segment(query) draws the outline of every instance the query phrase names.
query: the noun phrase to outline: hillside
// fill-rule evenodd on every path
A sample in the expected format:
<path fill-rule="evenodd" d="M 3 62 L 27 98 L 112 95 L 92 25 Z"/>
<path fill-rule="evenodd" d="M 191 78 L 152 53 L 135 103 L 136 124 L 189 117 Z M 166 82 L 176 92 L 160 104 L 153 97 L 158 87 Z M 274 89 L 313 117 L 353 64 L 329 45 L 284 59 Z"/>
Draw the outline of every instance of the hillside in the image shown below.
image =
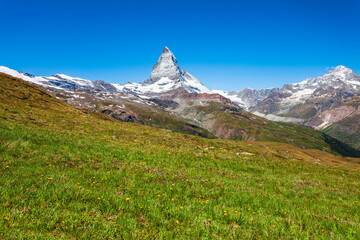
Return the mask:
<path fill-rule="evenodd" d="M 341 142 L 323 133 L 308 127 L 290 123 L 278 122 L 268 120 L 245 111 L 229 100 L 219 95 L 207 94 L 189 93 L 183 90 L 164 92 L 158 99 L 163 101 L 172 102 L 172 106 L 165 109 L 173 112 L 179 116 L 193 122 L 206 129 L 217 137 L 224 139 L 248 141 L 250 142 L 259 141 L 284 142 L 301 148 L 316 149 L 334 153 L 338 153 L 347 156 L 360 156 L 360 152 Z"/>
<path fill-rule="evenodd" d="M 92 112 L 103 113 L 112 117 L 117 120 L 125 122 L 134 122 L 154 127 L 170 130 L 176 132 L 184 133 L 209 138 L 216 138 L 214 135 L 197 125 L 189 122 L 166 111 L 153 102 L 138 97 L 133 95 L 119 93 L 115 92 L 80 90 L 66 90 L 49 87 L 45 87 L 44 89 L 54 96 L 77 108 Z"/>
<path fill-rule="evenodd" d="M 40 86 L 50 93 L 77 108 L 93 112 L 104 113 L 118 120 L 126 122 L 134 122 L 154 127 L 170 130 L 176 132 L 189 134 L 209 138 L 217 138 L 248 141 L 252 142 L 257 141 L 271 141 L 288 143 L 301 148 L 312 148 L 340 154 L 347 156 L 360 156 L 360 153 L 346 145 L 310 128 L 297 125 L 278 122 L 273 122 L 244 111 L 230 100 L 218 94 L 198 93 L 190 93 L 181 88 L 176 90 L 165 92 L 160 95 L 157 93 L 149 94 L 146 99 L 131 94 L 103 91 L 81 90 L 66 90 L 50 87 Z"/>
<path fill-rule="evenodd" d="M 358 95 L 353 98 L 347 102 L 337 107 L 324 112 L 315 118 L 311 121 L 306 124 L 308 124 L 323 130 L 327 134 L 344 142 L 355 148 L 360 150 L 360 96 Z"/>
<path fill-rule="evenodd" d="M 356 239 L 360 238 L 360 227 L 359 204 L 360 188 L 359 159 L 341 157 L 317 150 L 306 150 L 282 143 L 259 142 L 253 143 L 204 138 L 171 132 L 134 123 L 120 122 L 103 114 L 89 112 L 77 109 L 57 99 L 38 87 L 7 75 L 0 75 L 0 166 L 2 173 L 0 177 L 0 239 L 24 238 L 57 239 L 146 239 L 150 238 L 225 239 L 234 238 L 269 239 Z"/>

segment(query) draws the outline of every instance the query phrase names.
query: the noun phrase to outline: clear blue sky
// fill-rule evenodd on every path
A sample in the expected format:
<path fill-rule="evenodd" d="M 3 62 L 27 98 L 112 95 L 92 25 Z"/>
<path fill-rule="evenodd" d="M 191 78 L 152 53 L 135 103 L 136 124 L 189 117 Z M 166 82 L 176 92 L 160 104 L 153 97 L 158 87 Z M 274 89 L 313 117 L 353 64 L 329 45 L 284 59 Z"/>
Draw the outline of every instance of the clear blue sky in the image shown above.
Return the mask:
<path fill-rule="evenodd" d="M 123 1 L 31 0 L 0 0 L 0 21 L 1 25 L 0 42 L 0 64 L 20 71 L 24 71 L 39 75 L 48 75 L 59 73 L 95 80 L 101 79 L 113 83 L 123 83 L 129 81 L 140 82 L 148 77 L 164 46 L 168 46 L 178 59 L 180 65 L 203 82 L 209 88 L 229 90 L 240 90 L 246 87 L 263 88 L 281 86 L 285 83 L 301 81 L 308 77 L 320 75 L 325 72 L 327 68 L 342 64 L 360 74 L 360 0 L 299 0 L 235 1 L 221 0 L 191 1 L 185 0 L 179 1 L 135 0 Z"/>

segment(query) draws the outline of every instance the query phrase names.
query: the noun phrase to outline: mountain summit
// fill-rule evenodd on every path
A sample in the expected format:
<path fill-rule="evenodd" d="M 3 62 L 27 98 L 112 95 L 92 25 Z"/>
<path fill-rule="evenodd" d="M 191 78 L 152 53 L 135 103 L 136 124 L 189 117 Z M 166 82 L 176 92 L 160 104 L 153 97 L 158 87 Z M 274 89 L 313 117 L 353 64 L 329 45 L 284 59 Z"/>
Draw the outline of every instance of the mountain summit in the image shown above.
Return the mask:
<path fill-rule="evenodd" d="M 124 91 L 133 92 L 139 94 L 147 94 L 164 92 L 178 89 L 182 88 L 191 93 L 206 93 L 210 92 L 199 80 L 187 72 L 182 68 L 179 67 L 177 60 L 172 52 L 166 47 L 164 47 L 162 53 L 153 68 L 150 77 L 142 83 L 129 83 L 120 85 L 115 83 L 115 85 L 120 91 Z"/>
<path fill-rule="evenodd" d="M 327 77 L 331 75 L 335 77 L 333 78 L 337 78 L 341 80 L 354 80 L 354 78 L 358 78 L 356 79 L 360 80 L 356 73 L 352 70 L 342 65 L 340 65 L 336 67 L 324 74 L 324 75 L 322 76 Z"/>
<path fill-rule="evenodd" d="M 181 77 L 182 73 L 182 72 L 173 53 L 166 47 L 165 46 L 157 62 L 154 66 L 151 73 L 150 78 L 145 81 L 147 83 L 153 83 L 161 79 L 162 78 L 168 78 L 172 80 L 176 80 Z"/>

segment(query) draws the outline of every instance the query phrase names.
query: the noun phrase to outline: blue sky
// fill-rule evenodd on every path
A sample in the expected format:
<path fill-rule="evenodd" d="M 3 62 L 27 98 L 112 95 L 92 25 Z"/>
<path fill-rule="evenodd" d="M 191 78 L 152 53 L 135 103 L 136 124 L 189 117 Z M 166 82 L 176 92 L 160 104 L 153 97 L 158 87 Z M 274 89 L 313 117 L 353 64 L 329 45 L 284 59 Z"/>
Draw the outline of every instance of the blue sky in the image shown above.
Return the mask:
<path fill-rule="evenodd" d="M 48 75 L 59 73 L 95 80 L 103 80 L 114 83 L 123 83 L 129 81 L 140 82 L 148 77 L 164 46 L 168 46 L 178 59 L 180 65 L 203 82 L 208 88 L 230 90 L 240 90 L 246 87 L 258 89 L 282 85 L 286 83 L 303 81 L 306 77 L 318 76 L 333 66 L 344 65 L 360 74 L 360 1 L 354 0 L 334 1 L 330 0 L 266 1 L 211 1 L 184 0 L 180 1 L 142 1 L 138 0 L 122 1 L 32 0 L 0 0 L 0 21 L 1 25 L 0 42 L 0 64 L 21 71 L 29 72 L 38 75 Z"/>

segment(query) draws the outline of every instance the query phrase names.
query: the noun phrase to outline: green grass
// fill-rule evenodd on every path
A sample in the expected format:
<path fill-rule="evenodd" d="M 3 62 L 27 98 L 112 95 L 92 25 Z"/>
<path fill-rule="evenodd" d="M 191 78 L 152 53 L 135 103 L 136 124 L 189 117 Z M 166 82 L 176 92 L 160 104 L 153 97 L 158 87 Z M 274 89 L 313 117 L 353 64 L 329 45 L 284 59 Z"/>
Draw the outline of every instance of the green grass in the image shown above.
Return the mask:
<path fill-rule="evenodd" d="M 52 97 L 40 89 L 22 81 L 1 75 L 0 83 L 0 239 L 150 239 L 227 239 L 231 238 L 270 239 L 360 239 L 360 188 L 359 159 L 345 158 L 317 150 L 303 150 L 287 144 L 262 142 L 251 143 L 203 138 L 175 133 L 131 123 L 121 123 L 101 114 L 90 114 L 73 108 Z"/>

